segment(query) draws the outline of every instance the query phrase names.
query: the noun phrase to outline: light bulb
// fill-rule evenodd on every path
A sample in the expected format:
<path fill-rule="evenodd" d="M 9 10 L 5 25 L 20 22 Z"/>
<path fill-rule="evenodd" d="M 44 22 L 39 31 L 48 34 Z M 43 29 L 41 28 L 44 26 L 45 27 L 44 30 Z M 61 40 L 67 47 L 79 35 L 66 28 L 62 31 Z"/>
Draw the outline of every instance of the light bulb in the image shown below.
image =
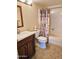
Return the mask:
<path fill-rule="evenodd" d="M 32 4 L 32 0 L 27 0 L 27 4 Z"/>
<path fill-rule="evenodd" d="M 25 2 L 25 0 L 21 0 L 19 1 Z"/>

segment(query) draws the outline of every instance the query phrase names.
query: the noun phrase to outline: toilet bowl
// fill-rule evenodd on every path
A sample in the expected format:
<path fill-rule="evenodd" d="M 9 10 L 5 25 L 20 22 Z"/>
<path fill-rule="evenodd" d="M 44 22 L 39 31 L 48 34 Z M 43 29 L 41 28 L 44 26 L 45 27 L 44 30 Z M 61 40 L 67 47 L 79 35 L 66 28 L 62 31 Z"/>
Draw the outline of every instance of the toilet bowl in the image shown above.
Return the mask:
<path fill-rule="evenodd" d="M 42 48 L 46 48 L 46 46 L 47 38 L 42 36 L 39 36 L 40 32 L 39 29 L 37 32 L 36 30 L 35 36 L 37 39 L 39 43 L 39 47 Z"/>

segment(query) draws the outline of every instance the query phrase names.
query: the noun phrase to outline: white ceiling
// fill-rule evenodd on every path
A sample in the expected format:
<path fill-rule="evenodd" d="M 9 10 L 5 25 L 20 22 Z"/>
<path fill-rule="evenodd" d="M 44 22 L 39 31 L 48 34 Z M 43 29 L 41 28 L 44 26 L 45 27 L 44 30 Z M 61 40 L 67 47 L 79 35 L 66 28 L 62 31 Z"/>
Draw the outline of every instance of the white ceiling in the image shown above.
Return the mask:
<path fill-rule="evenodd" d="M 41 5 L 52 6 L 57 5 L 61 5 L 62 4 L 62 0 L 33 0 L 33 4 L 34 3 Z"/>

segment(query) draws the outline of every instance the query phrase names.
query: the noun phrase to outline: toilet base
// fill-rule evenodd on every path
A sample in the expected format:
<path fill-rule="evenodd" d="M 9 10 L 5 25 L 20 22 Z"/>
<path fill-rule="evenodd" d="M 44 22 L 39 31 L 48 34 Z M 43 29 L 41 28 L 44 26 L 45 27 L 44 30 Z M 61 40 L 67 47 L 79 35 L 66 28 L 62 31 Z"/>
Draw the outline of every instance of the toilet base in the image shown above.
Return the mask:
<path fill-rule="evenodd" d="M 46 48 L 46 43 L 42 42 L 40 44 L 39 42 L 39 47 L 42 48 Z"/>

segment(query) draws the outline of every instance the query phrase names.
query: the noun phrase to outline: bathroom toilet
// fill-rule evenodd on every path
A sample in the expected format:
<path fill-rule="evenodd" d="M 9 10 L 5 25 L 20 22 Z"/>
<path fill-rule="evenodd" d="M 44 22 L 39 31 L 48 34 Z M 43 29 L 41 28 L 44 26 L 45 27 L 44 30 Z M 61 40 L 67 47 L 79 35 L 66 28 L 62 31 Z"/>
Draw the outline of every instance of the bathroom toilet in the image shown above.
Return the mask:
<path fill-rule="evenodd" d="M 39 47 L 42 48 L 46 48 L 46 46 L 47 38 L 42 36 L 39 36 L 40 31 L 36 31 L 36 32 L 35 36 L 39 43 Z"/>

